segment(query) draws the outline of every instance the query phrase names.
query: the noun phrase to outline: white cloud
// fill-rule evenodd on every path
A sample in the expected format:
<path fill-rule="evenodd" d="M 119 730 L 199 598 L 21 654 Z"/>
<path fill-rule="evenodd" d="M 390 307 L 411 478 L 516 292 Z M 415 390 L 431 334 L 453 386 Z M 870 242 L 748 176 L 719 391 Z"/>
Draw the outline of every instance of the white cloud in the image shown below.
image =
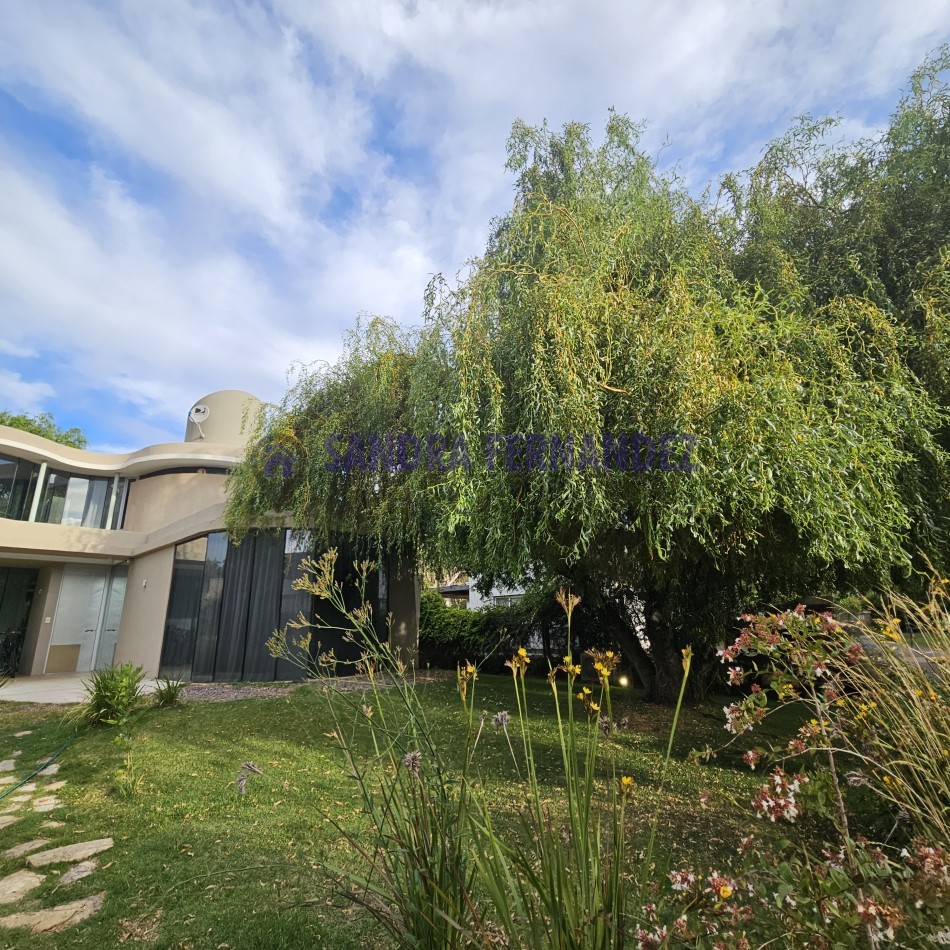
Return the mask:
<path fill-rule="evenodd" d="M 0 354 L 25 359 L 33 359 L 38 355 L 36 350 L 27 347 L 21 346 L 9 340 L 0 339 Z"/>
<path fill-rule="evenodd" d="M 42 4 L 8 4 L 0 30 L 0 88 L 55 129 L 17 128 L 0 151 L 0 310 L 6 316 L 0 366 L 38 351 L 56 357 L 56 399 L 134 407 L 107 410 L 115 441 L 180 437 L 180 416 L 194 398 L 214 388 L 243 388 L 278 399 L 291 361 L 334 357 L 343 331 L 361 310 L 417 321 L 425 283 L 435 270 L 453 274 L 483 248 L 490 220 L 507 208 L 512 181 L 504 171 L 505 144 L 512 120 L 585 121 L 600 129 L 610 106 L 651 123 L 644 144 L 654 153 L 668 134 L 682 171 L 694 186 L 723 163 L 752 164 L 770 134 L 783 130 L 797 112 L 843 111 L 843 133 L 871 131 L 896 99 L 896 90 L 925 53 L 947 37 L 946 17 L 932 0 L 772 3 L 745 0 L 583 3 L 566 0 L 359 0 L 218 3 L 52 0 Z M 352 198 L 345 214 L 336 213 L 344 193 Z M 55 394 L 34 389 L 34 404 Z"/>
<path fill-rule="evenodd" d="M 32 381 L 24 380 L 19 373 L 0 368 L 0 391 L 3 401 L 2 408 L 15 413 L 35 413 L 47 409 L 50 401 L 55 395 L 55 391 L 51 385 L 41 381 Z"/>

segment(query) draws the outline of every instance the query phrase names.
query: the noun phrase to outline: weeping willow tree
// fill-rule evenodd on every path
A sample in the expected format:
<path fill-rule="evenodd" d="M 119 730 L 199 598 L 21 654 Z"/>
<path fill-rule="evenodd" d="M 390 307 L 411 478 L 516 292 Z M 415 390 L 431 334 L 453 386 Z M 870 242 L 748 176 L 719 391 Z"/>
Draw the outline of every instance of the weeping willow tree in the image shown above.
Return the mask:
<path fill-rule="evenodd" d="M 944 510 L 947 461 L 935 438 L 947 416 L 908 365 L 914 342 L 910 329 L 878 301 L 843 287 L 817 298 L 793 260 L 785 260 L 785 280 L 757 281 L 754 266 L 738 267 L 737 256 L 749 241 L 658 169 L 639 147 L 638 127 L 612 114 L 600 146 L 583 126 L 570 124 L 560 133 L 516 123 L 509 145 L 509 168 L 518 176 L 513 207 L 494 227 L 488 247 L 456 287 L 438 279 L 427 289 L 424 327 L 407 332 L 377 319 L 356 333 L 338 364 L 302 374 L 282 405 L 269 412 L 244 464 L 233 475 L 228 517 L 232 531 L 290 516 L 324 542 L 345 533 L 380 548 L 408 551 L 425 563 L 462 568 L 487 582 L 518 582 L 527 576 L 565 579 L 614 617 L 609 629 L 656 700 L 672 701 L 680 688 L 680 650 L 714 645 L 741 606 L 816 589 L 875 582 L 911 569 L 918 544 L 940 563 L 947 526 Z M 441 434 L 449 465 L 413 464 L 370 439 L 374 433 Z M 938 280 L 927 304 L 939 310 L 945 303 Z M 466 465 L 448 450 L 467 446 Z"/>
<path fill-rule="evenodd" d="M 646 624 L 646 643 L 629 630 L 623 645 L 657 699 L 674 699 L 679 685 L 681 648 L 714 641 L 742 604 L 860 578 L 866 584 L 912 566 L 913 543 L 938 534 L 939 499 L 909 472 L 942 472 L 946 462 L 932 434 L 941 427 L 942 413 L 907 366 L 908 332 L 867 297 L 838 294 L 819 304 L 794 288 L 771 293 L 737 275 L 717 222 L 638 150 L 637 128 L 620 116 L 609 118 L 604 144 L 595 148 L 585 128 L 570 125 L 558 136 L 543 128 L 515 127 L 508 162 L 519 178 L 513 209 L 496 227 L 490 246 L 460 288 L 437 287 L 429 312 L 430 324 L 445 328 L 455 374 L 454 429 L 479 444 L 498 432 L 594 436 L 586 464 L 544 470 L 524 464 L 454 470 L 446 475 L 444 530 L 453 534 L 471 572 L 493 579 L 515 579 L 526 572 L 558 574 L 615 601 L 622 619 L 638 601 Z M 646 466 L 646 452 L 631 456 L 627 471 L 590 464 L 615 448 L 617 433 L 641 433 L 661 445 L 665 433 L 689 437 L 690 465 L 683 465 L 683 438 L 669 465 Z"/>
<path fill-rule="evenodd" d="M 297 378 L 279 405 L 265 408 L 244 460 L 232 473 L 226 519 L 230 532 L 239 537 L 251 527 L 281 526 L 289 516 L 297 526 L 311 531 L 316 546 L 326 546 L 344 539 L 374 556 L 384 552 L 416 558 L 424 556 L 437 540 L 439 521 L 435 492 L 438 471 L 415 463 L 415 447 L 399 436 L 443 432 L 447 409 L 444 375 L 448 368 L 439 334 L 405 329 L 377 317 L 350 332 L 338 362 L 298 367 Z"/>

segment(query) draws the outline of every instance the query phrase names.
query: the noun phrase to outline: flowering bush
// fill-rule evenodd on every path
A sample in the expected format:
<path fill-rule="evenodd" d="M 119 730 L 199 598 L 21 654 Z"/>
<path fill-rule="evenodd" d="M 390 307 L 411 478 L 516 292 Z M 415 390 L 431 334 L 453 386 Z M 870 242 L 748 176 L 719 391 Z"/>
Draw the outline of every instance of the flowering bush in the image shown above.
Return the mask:
<path fill-rule="evenodd" d="M 935 843 L 948 841 L 950 718 L 948 714 L 950 679 L 943 657 L 949 657 L 947 581 L 937 578 L 924 606 L 892 596 L 874 628 L 845 629 L 830 614 L 808 615 L 804 607 L 768 616 L 742 615 L 746 625 L 735 641 L 719 650 L 731 686 L 749 685 L 748 694 L 724 708 L 728 745 L 738 742 L 782 706 L 791 704 L 808 709 L 811 716 L 784 746 L 746 749 L 741 760 L 754 771 L 765 757 L 772 763 L 770 773 L 751 803 L 754 814 L 771 822 L 796 820 L 802 812 L 803 787 L 814 786 L 810 802 L 835 823 L 839 840 L 820 855 L 782 856 L 744 847 L 748 877 L 744 887 L 760 920 L 764 909 L 785 922 L 789 933 L 810 933 L 809 946 L 854 945 L 858 926 L 871 946 L 896 937 L 930 939 L 950 904 L 945 850 Z M 896 819 L 914 827 L 919 837 L 903 851 L 872 845 L 852 833 L 847 789 L 863 786 L 892 808 Z M 931 647 L 923 651 L 904 644 L 899 615 L 910 616 Z M 787 762 L 804 759 L 807 767 L 790 775 Z M 752 931 L 731 930 L 734 940 L 746 940 Z M 708 748 L 693 758 L 706 761 L 716 754 Z M 732 926 L 747 912 L 733 907 Z M 774 881 L 771 904 L 762 888 Z"/>

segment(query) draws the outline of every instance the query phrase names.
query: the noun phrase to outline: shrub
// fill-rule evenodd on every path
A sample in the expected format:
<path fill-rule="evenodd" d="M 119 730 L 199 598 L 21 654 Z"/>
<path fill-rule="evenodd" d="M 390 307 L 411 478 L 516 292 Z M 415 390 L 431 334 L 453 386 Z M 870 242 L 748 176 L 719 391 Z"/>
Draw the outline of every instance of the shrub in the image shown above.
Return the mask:
<path fill-rule="evenodd" d="M 90 725 L 103 724 L 115 725 L 124 722 L 135 710 L 141 702 L 143 673 L 142 667 L 128 663 L 122 666 L 112 666 L 95 672 L 86 686 L 87 697 L 77 712 L 77 718 Z"/>
<path fill-rule="evenodd" d="M 757 816 L 772 821 L 796 821 L 806 803 L 833 821 L 839 837 L 818 855 L 807 853 L 801 858 L 756 852 L 748 837 L 744 849 L 750 895 L 763 889 L 776 897 L 770 916 L 784 922 L 788 934 L 808 935 L 809 946 L 845 946 L 876 945 L 885 940 L 929 940 L 950 906 L 950 861 L 945 849 L 950 825 L 950 672 L 947 668 L 949 581 L 937 577 L 926 603 L 918 605 L 901 596 L 890 595 L 874 628 L 863 628 L 860 637 L 838 624 L 830 613 L 807 616 L 804 607 L 766 616 L 745 615 L 747 625 L 734 642 L 719 652 L 733 686 L 753 679 L 750 694 L 724 708 L 732 746 L 784 705 L 805 707 L 811 716 L 785 746 L 748 747 L 742 758 L 751 769 L 770 759 L 770 773 L 751 805 Z M 904 848 L 872 845 L 854 831 L 851 802 L 857 789 L 888 807 L 895 822 L 889 840 L 902 822 L 917 835 Z M 908 647 L 901 634 L 901 615 L 913 622 L 936 652 Z M 708 748 L 696 758 L 711 758 L 717 754 Z M 805 764 L 795 773 L 789 761 Z"/>
<path fill-rule="evenodd" d="M 183 704 L 182 694 L 188 683 L 181 681 L 159 680 L 151 696 L 153 705 L 158 708 L 166 708 Z"/>
<path fill-rule="evenodd" d="M 423 591 L 420 606 L 419 660 L 421 665 L 455 670 L 460 658 L 469 659 L 482 666 L 490 656 L 489 665 L 500 671 L 503 663 L 502 653 L 510 650 L 512 641 L 521 624 L 515 608 L 487 608 L 471 610 L 447 606 L 436 591 Z"/>

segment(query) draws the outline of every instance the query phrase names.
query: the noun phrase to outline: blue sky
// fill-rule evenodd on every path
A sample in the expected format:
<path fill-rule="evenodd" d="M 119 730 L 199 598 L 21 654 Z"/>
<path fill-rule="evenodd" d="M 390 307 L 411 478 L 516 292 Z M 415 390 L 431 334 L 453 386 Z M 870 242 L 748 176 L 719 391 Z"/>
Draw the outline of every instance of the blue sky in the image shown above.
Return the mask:
<path fill-rule="evenodd" d="M 0 409 L 53 412 L 61 425 L 84 427 L 94 448 L 120 450 L 181 437 L 189 405 L 209 391 L 235 387 L 278 401 L 294 361 L 332 360 L 360 312 L 418 321 L 424 287 L 434 272 L 451 276 L 483 248 L 490 220 L 510 205 L 512 181 L 503 168 L 510 123 L 580 120 L 600 129 L 610 107 L 649 122 L 646 143 L 679 169 L 697 189 L 720 171 L 752 165 L 767 141 L 800 113 L 840 114 L 846 139 L 870 133 L 884 125 L 912 68 L 950 35 L 950 4 L 936 0 L 822 0 L 677 0 L 642 2 L 315 0 L 144 3 L 10 0 L 0 24 Z"/>

